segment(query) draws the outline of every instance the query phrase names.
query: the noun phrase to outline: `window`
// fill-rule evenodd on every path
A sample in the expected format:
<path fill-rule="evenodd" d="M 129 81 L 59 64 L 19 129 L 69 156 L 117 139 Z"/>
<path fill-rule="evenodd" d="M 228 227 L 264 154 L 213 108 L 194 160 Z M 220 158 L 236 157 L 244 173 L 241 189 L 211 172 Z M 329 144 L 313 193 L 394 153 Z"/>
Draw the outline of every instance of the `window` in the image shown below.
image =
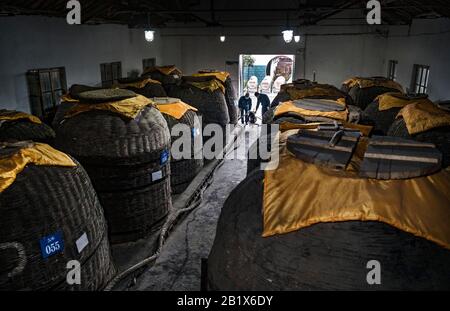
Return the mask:
<path fill-rule="evenodd" d="M 156 59 L 154 58 L 146 58 L 148 59 L 143 59 L 143 72 L 144 72 L 148 69 L 154 67 L 155 67 L 156 63 Z"/>
<path fill-rule="evenodd" d="M 428 89 L 428 83 L 429 79 L 430 67 L 425 65 L 421 65 L 415 64 L 413 68 L 413 73 L 411 85 L 411 89 L 410 91 L 417 94 L 426 94 Z"/>
<path fill-rule="evenodd" d="M 104 63 L 100 65 L 101 71 L 102 87 L 111 87 L 116 83 L 118 79 L 122 78 L 122 71 L 121 62 L 113 62 L 111 63 Z"/>
<path fill-rule="evenodd" d="M 30 106 L 32 114 L 37 116 L 47 123 L 51 123 L 56 112 L 57 107 L 60 103 L 60 97 L 67 92 L 67 88 L 65 68 L 63 67 L 58 67 L 56 68 L 28 70 L 26 75 L 30 99 Z"/>
<path fill-rule="evenodd" d="M 387 78 L 395 81 L 397 76 L 397 67 L 398 61 L 394 60 L 390 60 L 389 63 L 388 71 L 388 75 Z"/>

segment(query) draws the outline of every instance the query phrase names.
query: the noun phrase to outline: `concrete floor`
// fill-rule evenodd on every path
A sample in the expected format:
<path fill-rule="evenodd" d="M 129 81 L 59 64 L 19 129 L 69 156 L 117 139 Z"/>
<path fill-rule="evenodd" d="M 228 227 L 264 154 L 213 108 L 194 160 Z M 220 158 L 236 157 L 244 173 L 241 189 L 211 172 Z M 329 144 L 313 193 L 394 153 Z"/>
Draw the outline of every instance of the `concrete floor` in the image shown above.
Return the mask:
<path fill-rule="evenodd" d="M 223 164 L 215 173 L 213 182 L 204 194 L 204 198 L 200 206 L 191 212 L 174 230 L 167 239 L 160 256 L 152 267 L 145 271 L 138 279 L 136 284 L 130 290 L 166 290 L 195 291 L 200 290 L 201 276 L 201 259 L 208 257 L 215 236 L 217 222 L 223 205 L 229 194 L 246 176 L 246 153 L 250 145 L 257 138 L 258 126 L 248 126 L 238 141 L 238 148 L 224 160 Z"/>

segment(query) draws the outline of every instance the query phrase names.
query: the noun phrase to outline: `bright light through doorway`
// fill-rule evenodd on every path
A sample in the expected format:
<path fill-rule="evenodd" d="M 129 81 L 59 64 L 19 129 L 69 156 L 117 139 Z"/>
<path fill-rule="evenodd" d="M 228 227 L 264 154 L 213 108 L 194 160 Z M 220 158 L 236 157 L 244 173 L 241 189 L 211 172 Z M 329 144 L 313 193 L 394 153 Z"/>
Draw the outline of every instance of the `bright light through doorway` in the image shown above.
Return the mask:
<path fill-rule="evenodd" d="M 271 101 L 273 100 L 279 91 L 282 84 L 288 83 L 292 82 L 295 68 L 295 55 L 273 54 L 241 54 L 239 60 L 239 96 L 241 96 L 248 92 L 253 102 L 252 110 L 256 108 L 256 99 L 253 94 L 256 92 L 267 94 Z M 259 109 L 256 116 L 261 117 L 261 109 Z"/>

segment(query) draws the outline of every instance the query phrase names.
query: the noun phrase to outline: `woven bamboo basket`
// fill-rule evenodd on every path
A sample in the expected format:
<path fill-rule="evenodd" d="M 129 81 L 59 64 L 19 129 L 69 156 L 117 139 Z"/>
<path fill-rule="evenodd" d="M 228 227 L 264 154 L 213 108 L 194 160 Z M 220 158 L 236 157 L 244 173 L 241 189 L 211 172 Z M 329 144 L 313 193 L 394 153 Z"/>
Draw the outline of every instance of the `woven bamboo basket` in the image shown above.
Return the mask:
<path fill-rule="evenodd" d="M 157 97 L 163 97 L 167 96 L 166 92 L 162 85 L 163 84 L 153 83 L 148 83 L 142 88 L 138 88 L 129 86 L 125 88 L 136 93 L 144 96 L 148 98 Z M 127 78 L 119 79 L 118 82 L 122 84 L 140 82 L 144 80 L 145 78 L 140 77 L 142 78 Z"/>
<path fill-rule="evenodd" d="M 410 135 L 405 124 L 404 120 L 401 118 L 394 121 L 389 129 L 387 133 L 388 136 L 394 136 L 398 137 L 411 138 L 423 142 L 427 142 L 435 144 L 438 149 L 442 152 L 442 163 L 443 167 L 448 167 L 450 164 L 450 127 L 446 126 L 432 129 L 415 135 Z"/>
<path fill-rule="evenodd" d="M 130 190 L 109 192 L 98 192 L 99 199 L 105 211 L 105 215 L 108 222 L 111 243 L 119 243 L 133 241 L 144 237 L 160 229 L 161 221 L 167 216 L 168 212 L 172 205 L 170 183 L 170 177 L 167 176 L 160 180 L 147 186 Z"/>
<path fill-rule="evenodd" d="M 107 234 L 107 227 L 102 208 L 88 176 L 82 167 L 77 163 L 76 167 L 43 166 L 27 165 L 23 171 L 19 173 L 14 183 L 0 194 L 0 206 L 2 213 L 0 231 L 0 290 L 101 290 L 116 272 L 111 258 Z M 39 246 L 41 239 L 60 231 L 64 246 L 62 251 L 44 259 Z M 67 270 L 66 265 L 71 260 L 77 260 L 81 263 L 82 281 L 80 285 L 70 285 L 66 283 Z M 75 243 L 85 232 L 89 243 L 79 252 Z"/>
<path fill-rule="evenodd" d="M 167 215 L 171 203 L 170 182 L 170 164 L 169 160 L 170 142 L 170 133 L 166 121 L 158 109 L 152 106 L 146 106 L 135 119 L 127 119 L 118 114 L 99 110 L 81 113 L 58 122 L 56 143 L 58 147 L 78 159 L 86 168 L 102 203 L 109 226 L 110 239 L 114 242 L 122 242 L 134 240 L 145 236 L 154 230 L 154 225 Z M 73 104 L 61 105 L 61 110 L 66 110 Z M 162 162 L 163 155 L 168 159 Z M 114 90 L 119 93 L 126 90 Z M 57 116 L 61 116 L 59 110 Z"/>
<path fill-rule="evenodd" d="M 31 122 L 27 120 L 17 120 L 15 121 L 8 121 L 1 124 L 0 129 L 0 141 L 25 141 L 29 140 L 49 144 L 53 144 L 55 137 L 55 133 L 52 128 L 47 125 L 43 123 L 39 124 Z"/>
<path fill-rule="evenodd" d="M 386 135 L 393 122 L 394 122 L 397 115 L 401 108 L 393 108 L 383 111 L 379 111 L 379 103 L 377 99 L 375 101 L 368 105 L 362 114 L 362 119 L 360 123 L 373 126 L 373 134 L 378 135 Z"/>
<path fill-rule="evenodd" d="M 216 90 L 212 92 L 202 90 L 185 82 L 188 81 L 198 81 L 200 82 L 209 80 L 215 78 L 201 77 L 182 77 L 183 82 L 180 85 L 172 86 L 167 94 L 171 97 L 179 98 L 188 104 L 198 109 L 203 118 L 203 124 L 204 126 L 211 123 L 218 124 L 224 126 L 230 123 L 230 119 L 227 105 L 224 93 L 220 90 Z"/>
<path fill-rule="evenodd" d="M 180 76 L 176 74 L 172 75 L 165 75 L 158 71 L 152 71 L 154 72 L 150 72 L 142 74 L 142 77 L 150 78 L 157 81 L 161 82 L 163 87 L 166 91 L 167 92 L 170 86 L 178 83 L 180 79 Z"/>
<path fill-rule="evenodd" d="M 273 100 L 271 104 L 272 108 L 277 106 L 281 103 L 287 101 L 294 100 L 287 91 L 287 87 L 294 87 L 299 90 L 312 89 L 310 88 L 319 87 L 331 90 L 329 95 L 312 95 L 303 98 L 316 99 L 325 99 L 336 100 L 340 98 L 345 98 L 347 105 L 352 105 L 353 103 L 351 97 L 344 92 L 331 85 L 327 84 L 319 84 L 308 80 L 300 79 L 302 80 L 297 80 L 290 84 L 282 86 L 280 91 L 277 95 Z"/>
<path fill-rule="evenodd" d="M 371 290 L 450 290 L 450 267 L 448 263 L 450 259 L 450 251 L 433 243 L 380 222 L 351 221 L 332 223 L 321 223 L 289 233 L 262 238 L 263 222 L 262 216 L 264 172 L 255 171 L 246 178 L 229 196 L 223 208 L 219 220 L 215 240 L 208 261 L 208 285 L 210 290 Z M 367 283 L 366 276 L 369 271 L 366 267 L 368 260 L 377 259 L 382 264 L 382 281 L 380 285 L 372 286 Z"/>
<path fill-rule="evenodd" d="M 94 111 L 79 114 L 60 122 L 57 128 L 56 145 L 62 150 L 74 156 L 84 164 L 113 165 L 125 165 L 140 164 L 158 160 L 162 150 L 168 149 L 170 142 L 170 134 L 166 122 L 160 112 L 155 107 L 147 106 L 135 120 L 127 120 L 114 113 L 102 111 Z M 64 106 L 60 109 L 68 109 Z"/>
<path fill-rule="evenodd" d="M 375 100 L 379 95 L 390 92 L 399 92 L 399 90 L 386 87 L 382 86 L 376 86 L 361 88 L 357 85 L 349 88 L 344 84 L 341 89 L 345 92 L 352 98 L 353 104 L 359 107 L 364 110 L 367 106 Z M 388 79 L 381 77 L 374 77 L 370 79 L 381 81 L 388 81 Z"/>
<path fill-rule="evenodd" d="M 171 186 L 173 194 L 178 194 L 183 192 L 203 167 L 203 159 L 201 155 L 202 150 L 202 146 L 199 146 L 197 151 L 194 141 L 194 137 L 191 135 L 191 144 L 190 146 L 191 158 L 187 159 L 175 159 L 171 158 Z M 200 131 L 200 140 L 201 138 L 201 124 L 196 112 L 192 110 L 187 110 L 185 114 L 179 119 L 177 119 L 167 114 L 162 114 L 167 122 L 171 135 L 171 142 L 173 143 L 182 137 L 172 130 L 176 125 L 183 124 L 188 126 L 193 136 L 196 130 Z M 157 104 L 161 104 L 173 102 L 176 102 L 180 99 L 162 98 L 152 98 Z M 185 150 L 179 150 L 182 152 Z"/>

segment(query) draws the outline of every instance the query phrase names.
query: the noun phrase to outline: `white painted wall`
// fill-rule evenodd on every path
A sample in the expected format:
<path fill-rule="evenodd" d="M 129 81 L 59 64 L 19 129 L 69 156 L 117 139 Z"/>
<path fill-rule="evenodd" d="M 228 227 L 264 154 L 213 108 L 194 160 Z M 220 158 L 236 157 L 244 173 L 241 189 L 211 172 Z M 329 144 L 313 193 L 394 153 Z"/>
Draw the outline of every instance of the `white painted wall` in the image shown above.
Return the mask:
<path fill-rule="evenodd" d="M 384 64 L 384 56 L 386 48 L 387 40 L 381 36 L 367 35 L 326 35 L 330 33 L 367 33 L 373 31 L 374 26 L 365 25 L 359 26 L 351 26 L 327 27 L 325 23 L 301 29 L 302 32 L 313 35 L 303 36 L 300 43 L 292 42 L 286 45 L 281 35 L 282 28 L 248 29 L 233 29 L 233 36 L 228 36 L 224 44 L 219 41 L 218 30 L 213 28 L 193 29 L 169 29 L 160 31 L 163 44 L 164 61 L 176 64 L 185 74 L 191 74 L 202 68 L 228 69 L 236 78 L 238 74 L 238 67 L 225 67 L 226 60 L 239 60 L 239 54 L 296 54 L 295 78 L 305 78 L 312 79 L 315 70 L 318 82 L 332 84 L 340 87 L 341 83 L 348 78 L 357 75 L 363 76 L 380 75 L 385 75 Z M 263 36 L 265 34 L 276 35 L 268 38 Z M 342 15 L 338 17 L 351 17 L 352 15 Z M 348 20 L 342 22 L 349 24 Z M 358 14 L 354 12 L 350 14 Z"/>
<path fill-rule="evenodd" d="M 296 54 L 295 78 L 305 77 L 311 79 L 315 70 L 319 82 L 328 83 L 338 86 L 347 78 L 358 75 L 363 76 L 386 75 L 388 59 L 399 60 L 398 79 L 404 86 L 409 86 L 414 63 L 431 65 L 430 88 L 430 98 L 435 99 L 450 99 L 450 33 L 424 36 L 415 36 L 419 33 L 428 32 L 448 31 L 450 27 L 449 19 L 415 21 L 410 29 L 413 36 L 404 37 L 408 31 L 408 27 L 390 27 L 390 38 L 372 35 L 332 36 L 326 33 L 356 33 L 372 31 L 374 26 L 357 26 L 327 27 L 325 22 L 319 26 L 313 26 L 302 30 L 310 35 L 299 44 L 285 44 L 280 34 L 281 29 L 264 29 L 264 33 L 269 33 L 277 36 L 264 38 L 260 29 L 233 29 L 233 33 L 252 36 L 228 36 L 225 43 L 220 43 L 216 29 L 201 28 L 199 29 L 161 30 L 153 43 L 149 44 L 144 40 L 142 30 L 130 30 L 125 26 L 112 25 L 92 26 L 68 26 L 63 19 L 39 17 L 1 17 L 0 24 L 0 107 L 29 111 L 28 96 L 25 74 L 28 69 L 62 66 L 66 67 L 68 85 L 75 83 L 96 84 L 100 82 L 100 63 L 114 61 L 122 61 L 123 75 L 133 69 L 142 70 L 142 58 L 156 57 L 158 64 L 176 64 L 186 75 L 195 72 L 199 69 L 212 68 L 230 71 L 237 84 L 238 66 L 225 66 L 227 60 L 238 61 L 240 54 Z"/>
<path fill-rule="evenodd" d="M 404 87 L 410 87 L 413 68 L 413 64 L 430 65 L 429 89 L 428 94 L 432 100 L 439 100 L 450 99 L 450 19 L 440 19 L 436 20 L 415 20 L 410 30 L 406 26 L 398 27 L 391 27 L 390 36 L 387 41 L 385 57 L 385 72 L 387 72 L 388 60 L 398 60 L 397 79 Z M 436 33 L 442 32 L 443 33 L 431 35 L 418 35 L 425 33 Z M 408 37 L 408 30 L 410 34 Z"/>
<path fill-rule="evenodd" d="M 159 43 L 154 42 L 150 44 L 145 41 L 142 30 L 130 30 L 127 26 L 113 25 L 89 26 L 68 26 L 64 19 L 37 17 L 0 17 L 0 108 L 15 109 L 29 112 L 28 92 L 25 74 L 27 70 L 32 69 L 65 66 L 68 86 L 75 83 L 95 85 L 101 82 L 100 63 L 118 61 L 122 61 L 123 76 L 126 76 L 128 71 L 135 69 L 142 71 L 142 59 L 154 57 L 160 60 Z"/>

